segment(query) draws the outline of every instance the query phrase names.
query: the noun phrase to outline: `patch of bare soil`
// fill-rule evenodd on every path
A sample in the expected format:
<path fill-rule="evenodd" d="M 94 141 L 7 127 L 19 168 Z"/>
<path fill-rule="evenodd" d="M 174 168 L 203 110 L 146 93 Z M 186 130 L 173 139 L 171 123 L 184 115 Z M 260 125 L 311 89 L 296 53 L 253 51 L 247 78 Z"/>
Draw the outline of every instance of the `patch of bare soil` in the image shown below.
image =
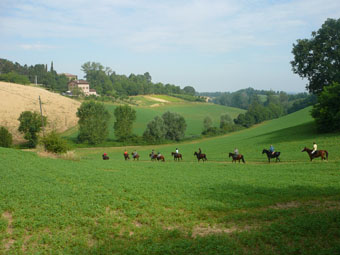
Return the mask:
<path fill-rule="evenodd" d="M 145 98 L 149 98 L 148 99 L 160 102 L 164 103 L 168 103 L 170 101 L 167 100 L 154 97 L 150 96 L 145 96 Z"/>
<path fill-rule="evenodd" d="M 76 115 L 77 110 L 80 106 L 80 102 L 74 100 L 60 95 L 60 94 L 50 92 L 44 89 L 30 86 L 4 82 L 0 82 L 0 126 L 4 126 L 9 129 L 9 130 L 13 136 L 14 143 L 22 142 L 24 141 L 23 136 L 17 130 L 19 126 L 18 118 L 23 111 L 33 111 L 40 112 L 39 97 L 40 96 L 42 103 L 42 109 L 43 115 L 47 116 L 48 122 L 47 130 L 51 130 L 54 129 L 59 132 L 62 132 L 76 125 L 77 125 L 78 119 Z"/>
<path fill-rule="evenodd" d="M 204 236 L 220 234 L 229 234 L 235 232 L 240 232 L 248 230 L 252 228 L 249 226 L 240 228 L 235 226 L 228 228 L 226 228 L 222 226 L 208 226 L 200 225 L 195 227 L 194 226 L 192 233 L 192 237 L 195 238 L 199 236 L 203 237 Z"/>
<path fill-rule="evenodd" d="M 4 212 L 2 215 L 2 217 L 6 219 L 8 221 L 7 230 L 6 228 L 6 233 L 11 236 L 13 233 L 13 227 L 12 225 L 13 221 L 12 214 L 9 212 Z M 8 238 L 3 240 L 3 245 L 6 251 L 8 251 L 15 241 L 15 240 L 10 237 Z"/>

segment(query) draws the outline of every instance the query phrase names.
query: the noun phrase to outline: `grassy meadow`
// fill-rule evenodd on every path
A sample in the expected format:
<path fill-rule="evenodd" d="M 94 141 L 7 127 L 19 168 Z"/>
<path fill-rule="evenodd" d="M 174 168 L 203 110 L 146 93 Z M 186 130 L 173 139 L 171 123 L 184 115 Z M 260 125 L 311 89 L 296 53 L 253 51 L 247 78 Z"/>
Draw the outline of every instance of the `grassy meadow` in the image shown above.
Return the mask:
<path fill-rule="evenodd" d="M 175 112 L 181 115 L 185 118 L 187 124 L 186 137 L 188 138 L 200 136 L 203 129 L 203 121 L 205 117 L 210 116 L 213 121 L 213 125 L 219 126 L 220 116 L 227 113 L 233 118 L 235 118 L 241 113 L 245 112 L 244 110 L 236 108 L 207 103 L 199 103 L 187 102 L 181 99 L 164 95 L 151 96 L 158 99 L 167 101 L 165 102 L 160 102 L 150 99 L 152 97 L 140 96 L 133 97 L 134 101 L 140 104 L 137 106 L 132 106 L 136 111 L 137 118 L 133 127 L 133 133 L 137 135 L 141 136 L 145 130 L 148 123 L 156 116 L 160 116 L 167 111 Z M 112 144 L 112 141 L 115 139 L 113 126 L 114 124 L 114 110 L 117 106 L 113 104 L 105 103 L 106 109 L 110 112 L 111 116 L 109 124 L 109 135 L 108 142 L 105 143 L 106 146 Z M 75 140 L 78 134 L 77 128 L 72 128 L 72 129 L 64 133 L 64 137 L 68 139 Z"/>
<path fill-rule="evenodd" d="M 0 237 L 2 241 L 0 254 L 307 254 L 340 254 L 340 134 L 317 134 L 308 109 L 244 130 L 229 135 L 173 145 L 126 147 L 130 152 L 136 149 L 141 156 L 141 161 L 123 161 L 123 148 L 78 148 L 75 152 L 81 159 L 77 161 L 40 157 L 34 152 L 0 148 L 0 178 L 1 182 L 0 197 Z M 307 153 L 300 151 L 305 146 L 311 147 L 313 141 L 317 142 L 319 148 L 329 150 L 329 162 L 322 162 L 319 158 L 310 162 Z M 280 163 L 269 163 L 261 153 L 263 148 L 268 148 L 271 143 L 282 154 Z M 236 146 L 245 157 L 246 164 L 232 163 L 227 156 Z M 147 156 L 151 149 L 159 150 L 165 157 L 166 162 L 151 162 Z M 199 164 L 192 154 L 200 147 L 207 156 L 209 161 Z M 177 146 L 183 155 L 183 162 L 174 162 L 170 155 Z M 104 162 L 100 156 L 106 151 L 111 159 Z"/>

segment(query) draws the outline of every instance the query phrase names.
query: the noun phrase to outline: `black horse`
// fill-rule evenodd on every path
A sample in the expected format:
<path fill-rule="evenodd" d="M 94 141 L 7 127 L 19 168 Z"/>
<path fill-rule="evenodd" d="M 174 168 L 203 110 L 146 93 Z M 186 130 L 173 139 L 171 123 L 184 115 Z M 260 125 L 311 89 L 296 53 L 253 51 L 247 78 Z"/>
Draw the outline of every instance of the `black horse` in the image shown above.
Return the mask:
<path fill-rule="evenodd" d="M 175 158 L 173 159 L 179 161 L 180 158 L 182 161 L 182 154 L 173 152 L 170 154 Z"/>
<path fill-rule="evenodd" d="M 232 157 L 232 162 L 236 161 L 235 162 L 235 164 L 237 159 L 239 162 L 239 164 L 241 159 L 243 163 L 245 163 L 244 156 L 241 154 L 239 154 L 235 156 L 235 154 L 233 153 L 229 153 L 229 158 Z"/>
<path fill-rule="evenodd" d="M 109 160 L 109 156 L 106 155 L 106 153 L 102 155 L 103 160 Z"/>
<path fill-rule="evenodd" d="M 198 162 L 202 159 L 203 162 L 207 160 L 206 154 L 194 152 L 194 156 L 196 156 L 198 160 Z"/>
<path fill-rule="evenodd" d="M 276 158 L 276 162 L 279 161 L 280 161 L 279 156 L 280 156 L 280 152 L 274 152 L 274 154 L 273 154 L 269 151 L 265 149 L 263 149 L 262 154 L 266 153 L 268 158 L 268 162 L 270 163 L 270 159 L 272 158 Z"/>

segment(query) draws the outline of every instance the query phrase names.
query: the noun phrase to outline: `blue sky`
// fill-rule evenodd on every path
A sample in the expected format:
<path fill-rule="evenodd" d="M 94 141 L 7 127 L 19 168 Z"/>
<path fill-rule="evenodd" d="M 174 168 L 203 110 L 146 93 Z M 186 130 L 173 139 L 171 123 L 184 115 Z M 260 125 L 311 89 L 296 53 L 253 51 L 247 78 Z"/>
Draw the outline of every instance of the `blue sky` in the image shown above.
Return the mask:
<path fill-rule="evenodd" d="M 298 39 L 310 38 L 312 31 L 318 30 L 327 18 L 340 18 L 340 1 L 334 0 L 208 0 L 169 1 L 163 0 L 67 0 L 37 0 L 31 1 L 9 0 L 0 0 L 0 57 L 22 64 L 34 64 L 41 63 L 50 65 L 52 60 L 57 72 L 66 72 L 76 74 L 82 79 L 81 65 L 88 61 L 98 62 L 105 66 L 110 67 L 118 74 L 142 74 L 149 71 L 154 82 L 168 83 L 182 86 L 193 86 L 198 91 L 233 91 L 243 88 L 248 88 L 282 90 L 290 92 L 304 92 L 307 81 L 292 72 L 290 62 L 293 58 L 291 52 L 293 43 Z"/>

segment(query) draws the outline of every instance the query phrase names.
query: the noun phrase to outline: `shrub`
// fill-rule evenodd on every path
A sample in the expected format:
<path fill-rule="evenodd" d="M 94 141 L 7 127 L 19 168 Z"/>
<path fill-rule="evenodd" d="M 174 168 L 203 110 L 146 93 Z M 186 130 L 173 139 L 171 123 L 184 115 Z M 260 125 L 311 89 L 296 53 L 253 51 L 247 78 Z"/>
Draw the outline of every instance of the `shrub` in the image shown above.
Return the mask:
<path fill-rule="evenodd" d="M 0 147 L 11 147 L 12 143 L 12 134 L 6 129 L 8 128 L 2 127 L 0 127 Z"/>
<path fill-rule="evenodd" d="M 69 151 L 69 147 L 66 141 L 67 140 L 62 139 L 55 131 L 53 131 L 41 139 L 41 142 L 44 146 L 45 150 L 46 150 L 49 152 L 57 153 L 59 154 L 67 152 L 68 149 Z"/>

